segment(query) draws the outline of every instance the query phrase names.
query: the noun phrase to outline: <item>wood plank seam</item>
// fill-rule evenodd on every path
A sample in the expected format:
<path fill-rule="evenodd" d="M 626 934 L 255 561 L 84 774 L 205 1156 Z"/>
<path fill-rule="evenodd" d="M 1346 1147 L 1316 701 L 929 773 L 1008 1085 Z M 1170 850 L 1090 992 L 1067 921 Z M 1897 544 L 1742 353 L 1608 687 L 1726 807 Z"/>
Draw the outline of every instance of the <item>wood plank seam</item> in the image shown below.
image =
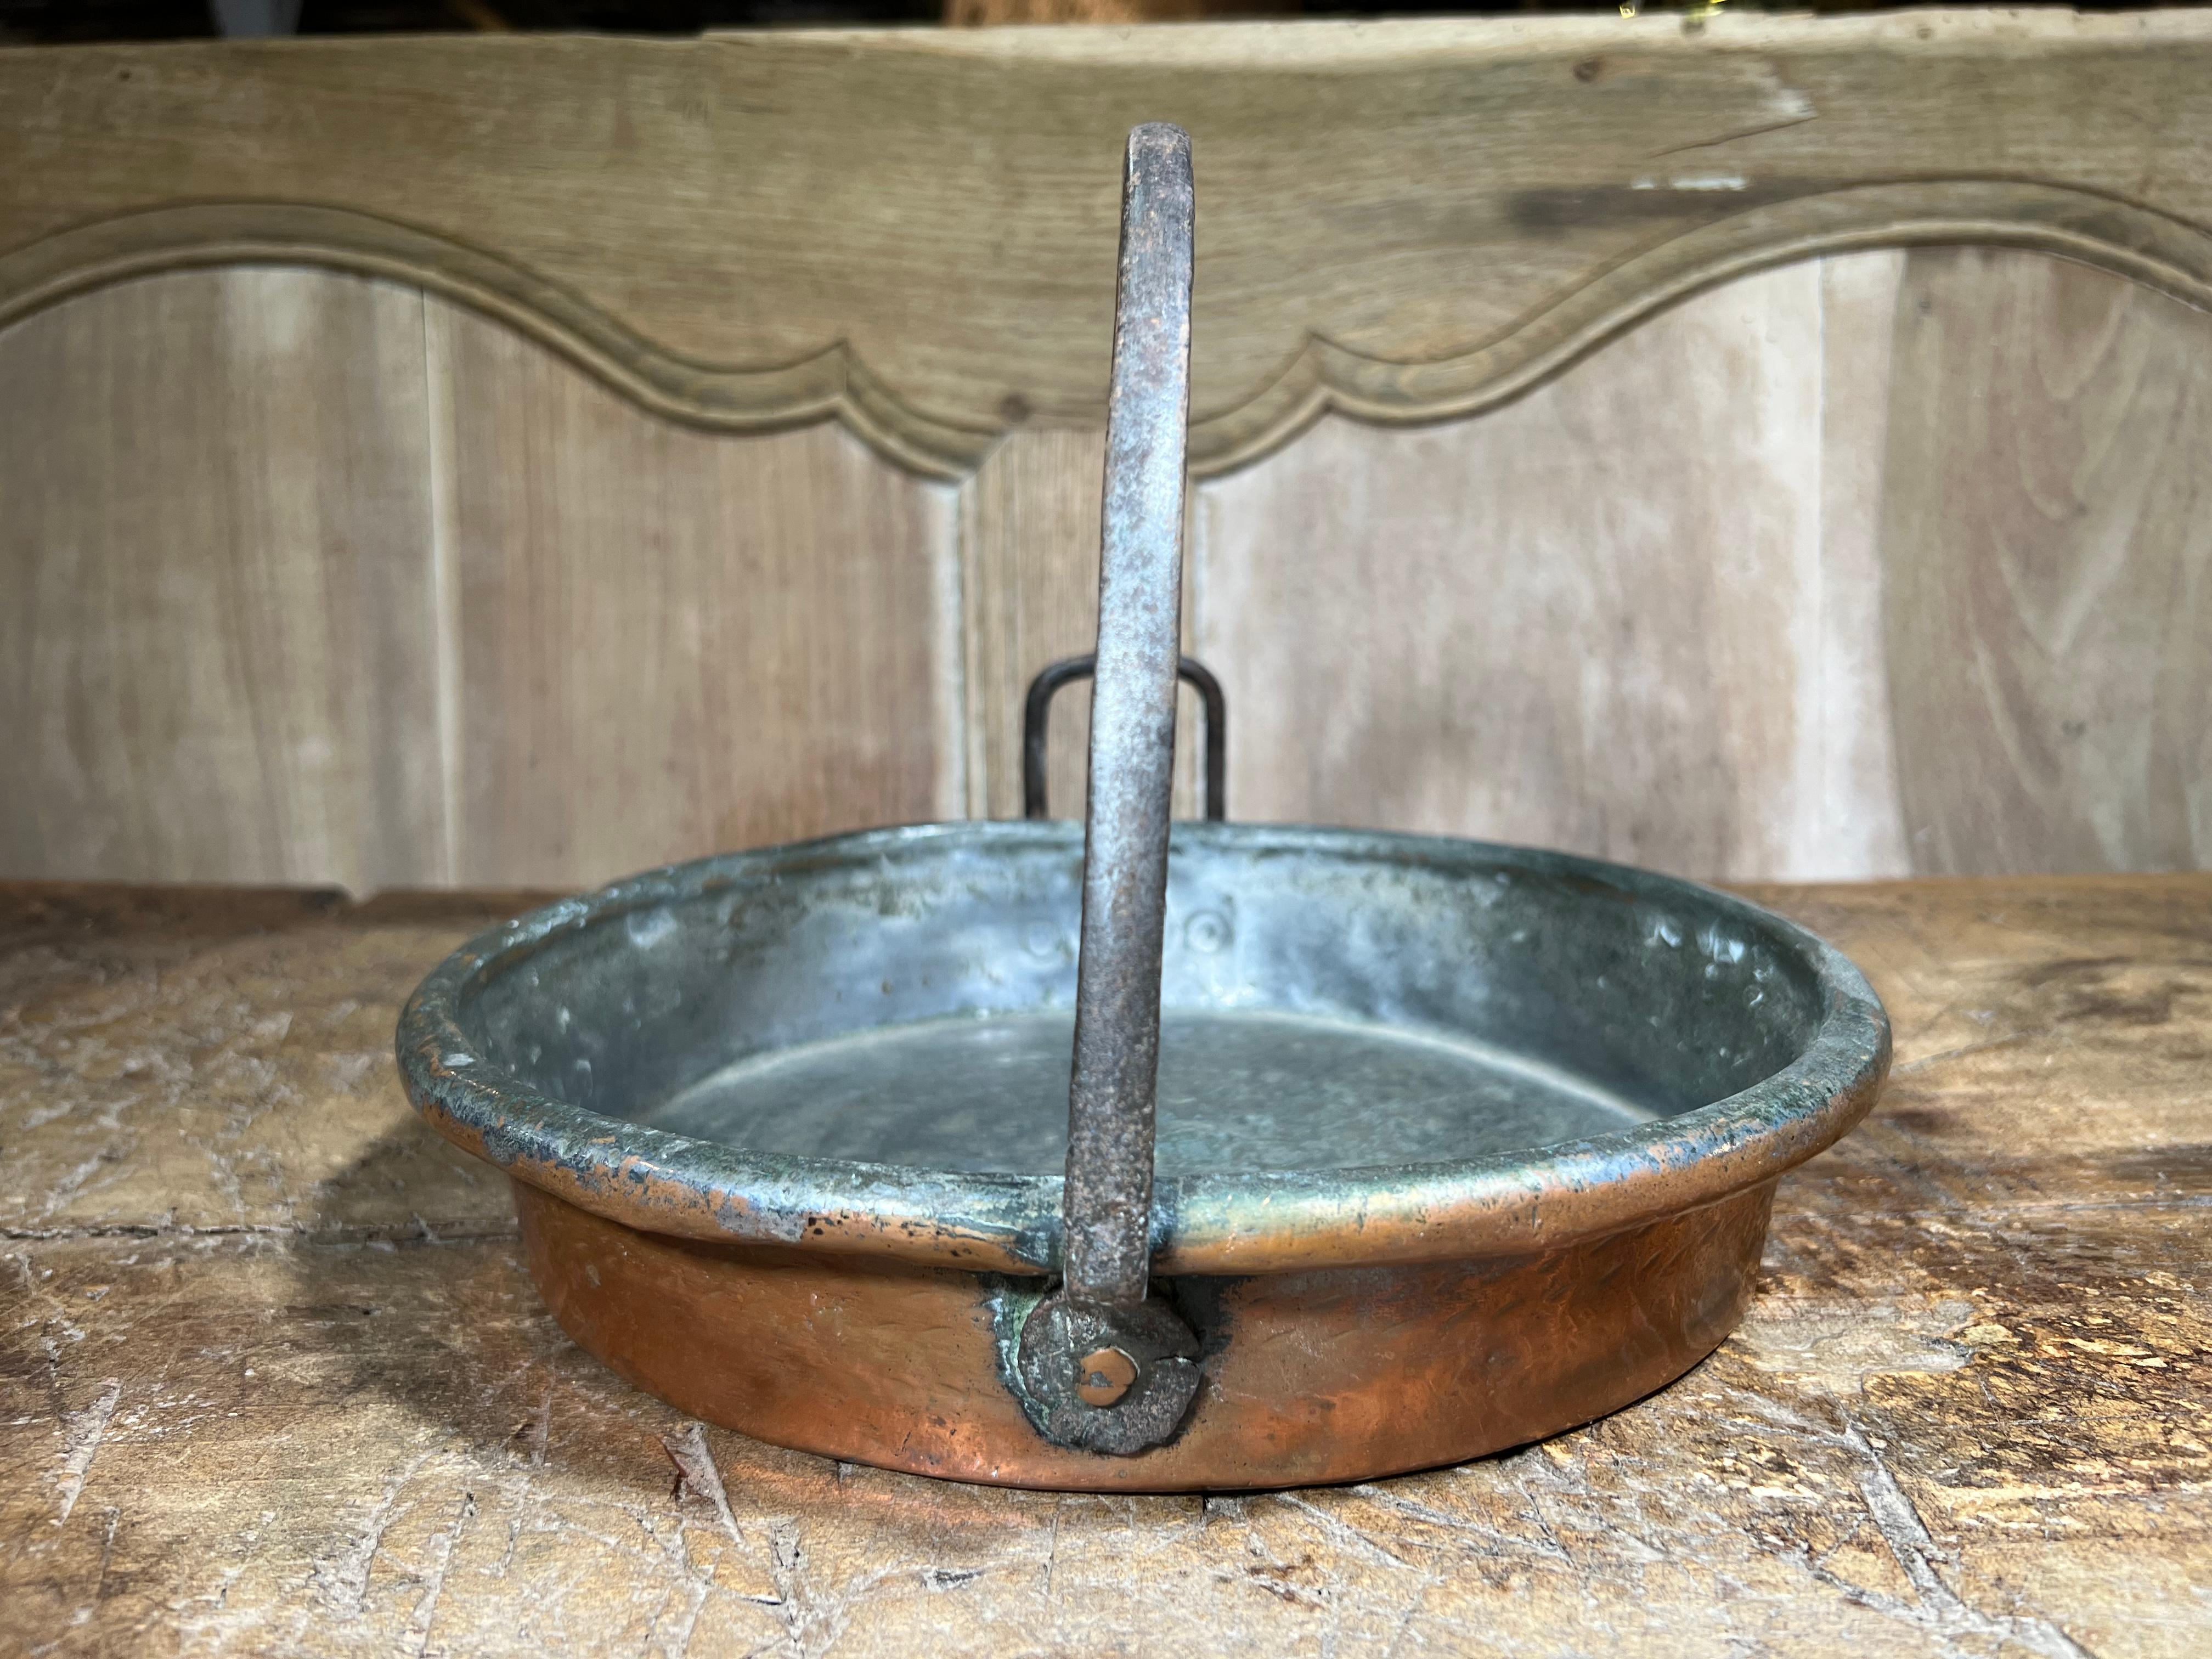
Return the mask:
<path fill-rule="evenodd" d="M 422 295 L 430 520 L 427 527 L 431 552 L 431 588 L 428 602 L 434 641 L 436 719 L 439 773 L 441 780 L 440 882 L 459 885 L 462 871 L 461 805 L 463 778 L 461 693 L 461 604 L 454 476 L 456 406 L 447 314 Z"/>

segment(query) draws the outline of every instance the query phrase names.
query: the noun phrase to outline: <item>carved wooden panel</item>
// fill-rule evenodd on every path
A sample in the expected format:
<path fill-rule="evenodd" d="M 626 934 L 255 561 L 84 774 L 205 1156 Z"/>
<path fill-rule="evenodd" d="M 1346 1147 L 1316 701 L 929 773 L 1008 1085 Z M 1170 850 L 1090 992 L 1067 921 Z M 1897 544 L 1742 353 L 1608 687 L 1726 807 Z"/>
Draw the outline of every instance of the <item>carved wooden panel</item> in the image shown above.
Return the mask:
<path fill-rule="evenodd" d="M 719 848 L 960 813 L 965 793 L 954 492 L 896 469 L 832 423 L 757 437 L 692 432 L 643 412 L 510 331 L 411 290 L 321 271 L 239 270 L 169 275 L 87 295 L 0 333 L 0 868 L 35 875 L 339 882 L 356 889 L 468 880 L 572 885 Z"/>
<path fill-rule="evenodd" d="M 1201 489 L 1199 647 L 1228 681 L 1237 711 L 1231 797 L 1251 816 L 1432 830 L 1558 846 L 1703 876 L 1820 873 L 1829 878 L 1905 872 L 1879 618 L 1878 512 L 1892 313 L 1900 255 L 1877 252 L 1810 263 L 1742 280 L 1656 319 L 1517 404 L 1479 419 L 1407 434 L 1333 420 L 1260 465 Z"/>
<path fill-rule="evenodd" d="M 1833 258 L 1821 262 L 1821 303 L 1819 576 L 1810 632 L 1819 643 L 1819 667 L 1810 686 L 1810 794 L 1795 803 L 1790 851 L 1781 867 L 1835 878 L 1900 875 L 1913 872 L 1902 823 L 1892 697 L 1893 689 L 1882 629 L 1883 568 L 1880 507 L 1893 376 L 1889 342 L 1905 254 L 1893 252 Z"/>
<path fill-rule="evenodd" d="M 1820 635 L 1823 307 L 1820 267 L 1808 264 L 1744 280 L 1655 319 L 1551 385 L 1482 419 L 1405 434 L 1332 420 L 1260 465 L 1204 487 L 1200 648 L 1227 680 L 1237 710 L 1231 794 L 1251 816 L 1425 830 L 1547 844 L 1710 876 L 1846 861 L 1804 836 L 1824 809 L 1818 752 L 1822 674 L 1842 666 Z"/>
<path fill-rule="evenodd" d="M 1103 430 L 1047 430 L 1015 434 L 995 449 L 963 489 L 968 638 L 969 740 L 972 759 L 968 811 L 977 817 L 1014 817 L 1022 814 L 1022 703 L 1028 683 L 1038 670 L 1056 659 L 1091 650 L 1097 636 L 1098 563 L 1104 445 Z M 1054 705 L 1048 785 L 1048 806 L 1055 815 L 1073 816 L 1085 799 L 1089 696 L 1080 684 L 1062 690 Z"/>
<path fill-rule="evenodd" d="M 896 471 L 832 423 L 758 438 L 691 432 L 638 410 L 525 339 L 439 303 L 430 334 L 432 366 L 450 389 L 449 538 L 458 710 L 453 787 L 462 880 L 562 885 L 599 881 L 677 858 L 871 825 L 958 816 L 963 807 L 955 505 L 951 489 Z"/>
<path fill-rule="evenodd" d="M 422 295 L 397 287 L 321 272 L 235 270 L 173 275 L 112 288 L 0 333 L 0 869 L 40 875 L 207 880 L 337 880 L 359 888 L 451 879 L 440 825 Z"/>
<path fill-rule="evenodd" d="M 2212 318 L 2111 275 L 2016 251 L 1925 251 L 1844 257 L 1740 282 L 1655 320 L 1506 410 L 1417 434 L 1331 422 L 1257 466 L 1202 488 L 1199 645 L 1228 678 L 1239 712 L 1232 793 L 1252 815 L 1414 827 L 1565 846 L 1700 874 L 1862 876 L 1921 872 L 2197 867 L 2212 857 L 2212 538 L 2203 484 Z"/>
<path fill-rule="evenodd" d="M 2189 868 L 2212 864 L 2212 316 L 2096 272 L 2019 254 L 1948 249 L 1911 255 L 1896 317 L 1895 376 L 1881 528 L 1887 582 L 1887 635 L 1905 817 L 1914 868 L 1938 872 Z"/>
<path fill-rule="evenodd" d="M 0 867 L 15 873 L 573 884 L 689 854 L 877 822 L 1019 810 L 1019 696 L 1037 667 L 1091 643 L 1116 158 L 1133 115 L 1178 117 L 1196 132 L 1201 209 L 1188 638 L 1229 681 L 1234 815 L 1331 819 L 1542 840 L 1704 875 L 1801 876 L 2204 863 L 2212 830 L 2199 368 L 2211 341 L 2212 243 L 2212 15 L 1925 14 L 1819 20 L 1763 17 L 741 36 L 688 42 L 453 40 L 0 52 Z M 1054 726 L 1054 809 L 1080 811 L 1085 696 L 1066 693 Z M 1197 718 L 1186 697 L 1182 811 L 1194 811 Z"/>
<path fill-rule="evenodd" d="M 680 42 L 519 36 L 0 51 L 0 319 L 136 270 L 270 257 L 406 276 L 545 340 L 647 407 L 702 423 L 751 429 L 834 413 L 914 467 L 957 477 L 1024 422 L 1096 425 L 1103 400 L 1121 139 L 1137 119 L 1178 119 L 1194 134 L 1201 209 L 1195 317 L 1194 459 L 1201 471 L 1231 467 L 1281 443 L 1328 408 L 1397 422 L 1470 412 L 1506 398 L 1685 294 L 1771 264 L 1872 245 L 1984 240 L 2065 253 L 2201 301 L 2212 296 L 2212 15 L 2181 9 L 2130 16 L 1981 10 L 1842 17 L 1680 16 L 745 34 Z"/>

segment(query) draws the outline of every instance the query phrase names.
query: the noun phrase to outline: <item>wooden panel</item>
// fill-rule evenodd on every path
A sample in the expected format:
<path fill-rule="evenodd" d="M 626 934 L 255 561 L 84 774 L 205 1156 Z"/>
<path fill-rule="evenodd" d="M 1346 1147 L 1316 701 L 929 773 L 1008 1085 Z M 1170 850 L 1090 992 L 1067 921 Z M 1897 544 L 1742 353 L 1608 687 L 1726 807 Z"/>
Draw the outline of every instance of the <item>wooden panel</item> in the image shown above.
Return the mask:
<path fill-rule="evenodd" d="M 1098 564 L 1104 445 L 1103 431 L 1041 430 L 1013 434 L 994 451 L 962 492 L 968 632 L 967 674 L 971 769 L 968 812 L 975 817 L 1017 817 L 1022 815 L 1022 705 L 1029 680 L 1049 661 L 1093 649 L 1097 632 Z M 1048 805 L 1056 816 L 1076 816 L 1085 802 L 1089 700 L 1087 686 L 1063 690 L 1054 702 L 1048 784 Z"/>
<path fill-rule="evenodd" d="M 1790 257 L 1888 243 L 1996 240 L 2066 253 L 2212 301 L 2212 16 L 2187 10 L 2087 17 L 2042 8 L 1848 16 L 1561 17 L 994 30 L 772 31 L 685 41 L 524 36 L 137 46 L 0 52 L 0 316 L 153 265 L 237 257 L 307 258 L 414 278 L 536 331 L 642 403 L 698 422 L 760 428 L 833 412 L 913 465 L 957 477 L 1023 423 L 1099 424 L 1105 386 L 1120 149 L 1134 121 L 1178 119 L 1194 135 L 1200 217 L 1194 320 L 1194 456 L 1202 471 L 1255 457 L 1329 407 L 1401 422 L 1472 411 L 1511 395 L 1684 293 Z"/>
<path fill-rule="evenodd" d="M 1818 640 L 1803 686 L 1810 713 L 1800 732 L 1814 751 L 1798 773 L 1788 856 L 1775 875 L 1800 878 L 1834 878 L 1905 874 L 1912 868 L 1905 841 L 1881 621 L 1883 589 L 1881 505 L 1888 428 L 1894 310 L 1905 254 L 1887 251 L 1827 258 L 1820 264 L 1822 313 L 1820 556 L 1810 625 L 1793 630 L 1793 638 Z"/>
<path fill-rule="evenodd" d="M 947 26 L 971 27 L 1009 24 L 1131 23 L 1171 19 L 1187 20 L 1227 12 L 1262 9 L 1258 0 L 946 0 L 943 18 Z M 1295 5 L 1267 8 L 1275 10 L 1296 9 Z"/>
<path fill-rule="evenodd" d="M 0 705 L 20 738 L 1 755 L 0 866 L 21 872 L 406 884 L 454 877 L 571 885 L 696 851 L 902 818 L 1019 812 L 1019 696 L 1036 667 L 1091 643 L 1100 452 L 1096 433 L 1029 428 L 1003 444 L 959 495 L 896 472 L 826 425 L 766 438 L 711 437 L 641 416 L 522 338 L 433 301 L 397 289 L 313 272 L 244 270 L 162 277 L 88 296 L 0 335 L 9 390 L 42 414 L 0 428 L 0 553 L 20 603 L 0 610 Z M 1546 841 L 1710 874 L 1838 878 L 1927 869 L 2194 866 L 2208 860 L 2206 532 L 2193 474 L 2207 420 L 2190 366 L 2212 358 L 2212 321 L 2113 278 L 2029 255 L 1917 255 L 1918 285 L 1898 299 L 1904 254 L 1872 252 L 1771 273 L 1690 302 L 1492 416 L 1412 434 L 1336 423 L 1195 497 L 1188 633 L 1230 682 L 1237 815 L 1363 822 Z M 1080 811 L 1086 698 L 1062 696 L 1051 762 L 1055 811 Z M 1178 811 L 1195 811 L 1197 713 L 1186 695 Z M 1910 855 L 1899 789 L 1916 803 Z"/>
<path fill-rule="evenodd" d="M 1911 254 L 1897 307 L 1893 398 L 1882 520 L 1887 633 L 1905 817 L 1915 867 L 1932 871 L 2191 867 L 2212 862 L 2212 498 L 2205 460 L 2212 452 L 2212 319 L 2106 274 L 2030 256 L 1963 249 Z"/>
<path fill-rule="evenodd" d="M 464 879 L 572 886 L 708 852 L 879 824 L 958 815 L 964 798 L 954 492 L 896 471 L 833 424 L 754 439 L 702 434 L 644 415 L 531 343 L 440 302 L 430 312 L 432 364 L 450 387 L 451 527 L 459 680 L 459 867 Z"/>
<path fill-rule="evenodd" d="M 1097 635 L 1104 442 L 1103 431 L 1046 428 L 1015 433 L 994 451 L 962 492 L 967 635 L 968 731 L 971 764 L 967 811 L 975 817 L 1021 817 L 1023 709 L 1028 684 L 1048 662 L 1094 649 Z M 1048 750 L 1048 805 L 1054 817 L 1080 817 L 1086 803 L 1090 687 L 1080 683 L 1065 687 L 1054 702 Z M 1175 814 L 1185 817 L 1197 813 L 1203 721 L 1195 696 L 1186 686 L 1179 691 Z M 1187 545 L 1185 638 L 1191 637 L 1192 570 Z"/>
<path fill-rule="evenodd" d="M 1848 313 L 1824 342 L 1822 271 L 1808 264 L 1740 282 L 1657 319 L 1523 401 L 1476 422 L 1405 434 L 1330 422 L 1265 463 L 1202 489 L 1199 641 L 1228 683 L 1234 713 L 1231 796 L 1239 816 L 1371 824 L 1547 843 L 1698 875 L 1875 874 L 1880 837 L 1835 830 L 1832 787 L 1859 774 L 1825 753 L 1823 707 L 1865 707 L 1879 696 L 1879 662 L 1823 612 L 1823 520 L 1846 503 L 1823 495 L 1823 355 L 1854 352 L 1853 319 L 1881 338 L 1887 312 Z M 1889 811 L 1873 778 L 1850 811 L 1872 823 Z"/>
<path fill-rule="evenodd" d="M 52 875 L 340 882 L 356 888 L 447 878 L 441 842 L 422 296 L 394 286 L 319 272 L 233 270 L 169 275 L 93 294 L 0 333 L 0 870 Z"/>
<path fill-rule="evenodd" d="M 1491 831 L 1742 875 L 2195 863 L 2208 856 L 2200 397 L 2185 381 L 2208 325 L 2150 293 L 2009 256 L 1929 256 L 1899 315 L 1897 254 L 1853 252 L 1715 288 L 1791 257 L 1950 238 L 2053 251 L 2212 302 L 2212 16 L 1974 13 L 1831 18 L 1583 18 L 1106 29 L 764 33 L 696 41 L 396 40 L 0 52 L 0 319 L 75 301 L 0 337 L 0 712 L 27 735 L 1 763 L 0 867 L 52 872 L 572 883 L 706 848 L 889 818 L 1018 810 L 1018 696 L 1030 672 L 1091 642 L 1097 439 L 1109 325 L 1116 156 L 1131 118 L 1169 115 L 1196 133 L 1200 190 L 1194 457 L 1210 487 L 1193 545 L 1191 636 L 1231 678 L 1237 811 Z M 285 258 L 415 280 L 444 297 L 268 270 L 87 291 L 175 264 Z M 1084 697 L 1066 696 L 1054 749 L 1055 805 L 1079 811 Z M 819 424 L 832 418 L 953 492 L 890 471 Z M 1402 423 L 1496 414 L 1394 434 L 1321 413 Z"/>
<path fill-rule="evenodd" d="M 0 1346 L 0 1591 L 11 1653 L 832 1655 L 857 1659 L 975 1653 L 1283 1655 L 1583 1653 L 1819 1659 L 1869 1651 L 1919 1659 L 2187 1659 L 2212 1649 L 2203 1567 L 2212 1542 L 2203 1435 L 2212 1304 L 2204 1283 L 2212 1120 L 2202 1055 L 2212 1027 L 2212 878 L 2198 876 L 1765 889 L 1754 896 L 1827 933 L 1865 965 L 1896 1020 L 1897 1069 L 1868 1123 L 1780 1186 L 1759 1293 L 1740 1331 L 1690 1376 L 1607 1419 L 1516 1453 L 1358 1486 L 1249 1496 L 1072 1498 L 898 1476 L 769 1448 L 693 1422 L 627 1386 L 562 1336 L 524 1274 L 504 1183 L 412 1120 L 386 1046 L 398 1002 L 421 972 L 513 897 L 337 908 L 276 895 L 0 891 L 0 981 L 22 1017 L 0 1024 L 0 1139 L 10 1154 Z"/>

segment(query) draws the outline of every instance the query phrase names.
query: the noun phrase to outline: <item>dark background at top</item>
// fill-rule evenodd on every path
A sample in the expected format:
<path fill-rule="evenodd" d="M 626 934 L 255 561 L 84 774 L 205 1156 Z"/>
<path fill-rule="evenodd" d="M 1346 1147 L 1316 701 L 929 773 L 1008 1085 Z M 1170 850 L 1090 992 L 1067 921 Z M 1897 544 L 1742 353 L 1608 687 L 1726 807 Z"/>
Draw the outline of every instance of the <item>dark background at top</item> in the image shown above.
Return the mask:
<path fill-rule="evenodd" d="M 505 26 L 519 30 L 572 30 L 683 34 L 709 28 L 787 25 L 934 22 L 943 15 L 942 0 L 303 0 L 299 30 L 302 35 L 466 31 Z M 53 44 L 93 41 L 210 38 L 216 33 L 206 0 L 0 0 L 0 44 Z"/>
<path fill-rule="evenodd" d="M 298 32 L 304 34 L 414 33 L 500 28 L 687 34 L 717 27 L 932 23 L 943 16 L 944 0 L 304 0 Z M 215 34 L 206 0 L 0 0 L 0 46 L 204 38 Z M 1428 0 L 1290 0 L 1267 10 L 1307 16 L 1603 10 L 1589 4 L 1443 3 Z M 1800 0 L 1774 9 L 1833 11 L 1879 9 L 1856 0 Z M 2137 9 L 2139 5 L 2076 0 L 2079 9 Z M 1680 9 L 1648 4 L 1646 10 Z M 1739 0 L 1729 10 L 1749 9 Z M 1249 16 L 1249 2 L 1236 9 Z"/>

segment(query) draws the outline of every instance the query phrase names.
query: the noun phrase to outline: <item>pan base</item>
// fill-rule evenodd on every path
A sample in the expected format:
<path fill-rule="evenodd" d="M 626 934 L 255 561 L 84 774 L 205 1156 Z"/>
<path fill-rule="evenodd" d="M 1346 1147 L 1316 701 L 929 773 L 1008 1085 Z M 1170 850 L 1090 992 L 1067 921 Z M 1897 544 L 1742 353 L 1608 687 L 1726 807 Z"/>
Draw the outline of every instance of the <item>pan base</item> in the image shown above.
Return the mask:
<path fill-rule="evenodd" d="M 1242 1170 L 1347 1168 L 1451 1160 L 1538 1148 L 1649 1121 L 1655 1112 L 1565 1071 L 1449 1034 L 1274 1010 L 1164 1010 L 1158 1094 L 1158 1168 L 1165 1176 Z M 1073 1012 L 1047 1011 L 959 1016 L 874 1028 L 740 1060 L 635 1114 L 636 1121 L 751 1152 L 858 1160 L 972 1173 L 1055 1174 L 1064 1164 Z"/>

